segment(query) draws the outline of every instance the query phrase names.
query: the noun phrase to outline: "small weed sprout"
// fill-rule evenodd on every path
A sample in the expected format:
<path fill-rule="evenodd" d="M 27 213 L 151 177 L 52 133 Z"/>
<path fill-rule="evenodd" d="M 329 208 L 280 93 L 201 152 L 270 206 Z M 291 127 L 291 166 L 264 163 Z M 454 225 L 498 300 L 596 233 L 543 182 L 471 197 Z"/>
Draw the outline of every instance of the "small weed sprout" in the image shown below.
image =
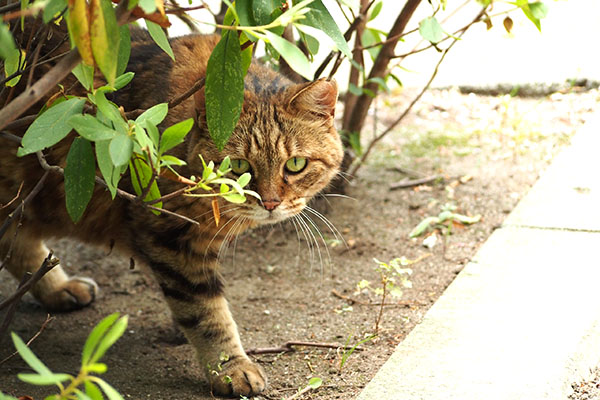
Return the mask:
<path fill-rule="evenodd" d="M 321 378 L 317 377 L 312 377 L 309 381 L 307 386 L 303 388 L 298 390 L 298 392 L 291 396 L 287 398 L 281 400 L 293 400 L 299 398 L 304 394 L 309 391 L 318 389 L 322 384 L 323 382 Z"/>
<path fill-rule="evenodd" d="M 448 234 L 450 234 L 453 221 L 465 225 L 473 224 L 480 221 L 482 215 L 478 214 L 472 217 L 461 214 L 455 213 L 456 206 L 450 204 L 446 204 L 442 208 L 440 213 L 436 216 L 432 216 L 424 218 L 409 234 L 410 239 L 420 236 L 424 233 L 433 228 L 442 228 Z"/>
<path fill-rule="evenodd" d="M 349 347 L 350 340 L 352 335 L 349 335 L 347 339 L 346 343 L 344 347 L 344 351 L 341 358 L 339 368 L 339 372 L 341 372 L 347 360 L 354 352 L 359 346 L 365 343 L 374 339 L 377 335 L 370 335 L 363 339 L 359 341 L 351 347 Z"/>
<path fill-rule="evenodd" d="M 405 257 L 392 259 L 389 263 L 382 262 L 375 258 L 373 259 L 376 264 L 374 268 L 379 274 L 380 280 L 377 286 L 374 288 L 370 281 L 364 279 L 357 283 L 358 292 L 369 291 L 377 295 L 382 297 L 378 314 L 375 325 L 375 332 L 378 333 L 385 303 L 388 294 L 399 299 L 403 294 L 402 288 L 411 288 L 412 284 L 408 278 L 412 274 L 412 270 L 405 267 L 422 259 L 422 257 L 416 260 L 410 260 Z"/>
<path fill-rule="evenodd" d="M 122 396 L 108 383 L 94 374 L 103 374 L 107 369 L 106 364 L 98 362 L 106 352 L 122 335 L 127 327 L 128 316 L 119 317 L 119 313 L 115 313 L 106 317 L 92 330 L 83 347 L 81 368 L 77 376 L 64 373 L 54 373 L 31 351 L 18 335 L 13 332 L 11 336 L 16 349 L 25 362 L 33 369 L 36 373 L 18 373 L 18 378 L 27 383 L 40 386 L 47 386 L 56 385 L 59 390 L 59 394 L 48 396 L 46 400 L 68 400 L 72 399 L 103 400 L 102 391 L 108 400 L 123 400 Z M 0 400 L 17 400 L 16 398 L 0 393 Z"/>

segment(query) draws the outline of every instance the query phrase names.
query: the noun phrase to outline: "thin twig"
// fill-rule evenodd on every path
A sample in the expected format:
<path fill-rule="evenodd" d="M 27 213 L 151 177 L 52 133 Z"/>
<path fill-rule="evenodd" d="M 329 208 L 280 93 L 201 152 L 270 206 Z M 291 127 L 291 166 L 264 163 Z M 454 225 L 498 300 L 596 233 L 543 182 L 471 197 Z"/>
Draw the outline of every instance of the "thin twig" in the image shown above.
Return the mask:
<path fill-rule="evenodd" d="M 29 339 L 26 343 L 27 346 L 30 346 L 33 341 L 38 338 L 45 329 L 49 323 L 56 319 L 48 314 L 47 315 L 46 320 L 45 320 L 36 334 Z M 8 361 L 19 353 L 16 350 L 15 352 L 11 354 L 2 360 L 0 361 L 0 365 L 1 365 Z"/>
<path fill-rule="evenodd" d="M 23 211 L 25 206 L 37 195 L 42 188 L 45 180 L 46 180 L 48 173 L 47 171 L 40 179 L 25 199 L 19 205 L 13 212 L 9 214 L 3 223 L 0 227 L 0 239 L 1 239 L 10 226 L 12 222 L 15 218 L 19 218 Z"/>
<path fill-rule="evenodd" d="M 399 182 L 390 185 L 388 190 L 395 190 L 400 189 L 409 188 L 430 183 L 443 178 L 443 176 L 439 175 L 433 175 L 427 177 L 416 179 L 405 179 Z"/>
<path fill-rule="evenodd" d="M 48 272 L 52 269 L 59 264 L 59 260 L 53 256 L 52 250 L 48 255 L 44 261 L 39 269 L 28 279 L 19 286 L 19 289 L 6 299 L 0 303 L 0 310 L 4 309 L 10 304 L 16 301 L 22 297 L 28 290 Z M 0 332 L 0 337 L 2 336 L 3 332 Z"/>
<path fill-rule="evenodd" d="M 280 353 L 293 352 L 297 350 L 292 346 L 301 346 L 323 348 L 336 349 L 341 348 L 339 349 L 347 350 L 353 348 L 353 346 L 347 346 L 337 343 L 310 342 L 298 341 L 289 341 L 279 347 L 255 348 L 246 350 L 246 354 L 251 355 L 267 354 Z M 363 350 L 363 348 L 357 347 L 353 350 Z"/>
<path fill-rule="evenodd" d="M 428 81 L 416 97 L 411 102 L 400 116 L 393 122 L 381 133 L 374 138 L 368 145 L 366 150 L 359 158 L 350 172 L 350 176 L 355 176 L 357 172 L 376 144 L 378 142 L 396 127 L 409 113 L 415 105 L 429 88 L 437 75 L 439 68 L 449 51 L 457 42 L 468 29 L 471 26 L 480 20 L 485 13 L 486 8 L 484 7 L 476 17 L 472 21 L 469 25 L 466 26 L 459 36 L 453 38 L 452 42 L 443 52 Z"/>
<path fill-rule="evenodd" d="M 353 297 L 346 296 L 334 289 L 330 292 L 336 297 L 346 301 L 352 305 L 356 304 L 360 305 L 369 306 L 376 306 L 397 307 L 404 307 L 414 305 L 425 305 L 414 301 L 400 301 L 395 303 L 391 303 L 373 302 L 367 302 L 353 298 Z"/>

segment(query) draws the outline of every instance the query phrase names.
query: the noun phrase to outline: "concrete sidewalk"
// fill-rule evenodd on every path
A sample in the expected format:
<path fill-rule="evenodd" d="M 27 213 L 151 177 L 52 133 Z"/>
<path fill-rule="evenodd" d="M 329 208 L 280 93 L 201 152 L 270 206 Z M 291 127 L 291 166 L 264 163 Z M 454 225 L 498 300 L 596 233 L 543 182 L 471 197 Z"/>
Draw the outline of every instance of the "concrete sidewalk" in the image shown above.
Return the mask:
<path fill-rule="evenodd" d="M 561 152 L 530 191 L 509 216 L 501 228 L 497 229 L 429 311 L 421 323 L 411 332 L 360 395 L 359 400 L 459 399 L 463 400 L 520 399 L 530 400 L 551 399 L 566 400 L 571 391 L 570 384 L 588 376 L 590 368 L 600 365 L 600 117 L 586 124 L 574 137 L 571 146 Z"/>

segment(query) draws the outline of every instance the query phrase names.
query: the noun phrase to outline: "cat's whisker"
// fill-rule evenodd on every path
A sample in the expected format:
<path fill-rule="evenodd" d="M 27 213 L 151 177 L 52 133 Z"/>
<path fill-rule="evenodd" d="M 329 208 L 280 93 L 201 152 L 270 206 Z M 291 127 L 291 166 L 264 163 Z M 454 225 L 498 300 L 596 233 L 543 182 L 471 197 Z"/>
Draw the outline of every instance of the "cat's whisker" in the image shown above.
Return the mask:
<path fill-rule="evenodd" d="M 353 197 L 341 194 L 329 193 L 321 193 L 320 196 L 325 197 L 335 197 L 347 199 L 357 201 L 357 199 Z"/>
<path fill-rule="evenodd" d="M 311 269 L 312 268 L 312 264 L 315 258 L 313 245 L 306 230 L 307 228 L 304 222 L 300 219 L 299 214 L 293 216 L 293 219 L 297 222 L 301 232 L 304 237 L 308 247 L 309 251 L 309 257 L 311 265 Z"/>
<path fill-rule="evenodd" d="M 238 216 L 234 216 L 234 217 L 226 221 L 217 231 L 213 236 L 209 243 L 208 244 L 204 253 L 204 261 L 205 261 L 208 254 L 209 249 L 210 249 L 212 244 L 215 240 L 221 231 L 227 227 L 227 226 L 238 218 L 240 218 Z"/>
<path fill-rule="evenodd" d="M 310 236 L 312 240 L 312 242 L 316 248 L 320 263 L 321 271 L 322 272 L 323 263 L 322 254 L 321 252 L 319 243 L 317 239 L 309 225 L 305 220 L 306 216 L 304 214 L 300 213 L 299 215 L 298 213 L 299 220 L 305 227 L 307 232 Z M 311 271 L 312 269 L 312 261 L 311 263 Z"/>
<path fill-rule="evenodd" d="M 295 217 L 289 219 L 289 220 L 293 225 L 295 229 L 296 233 L 298 246 L 297 245 L 296 263 L 296 267 L 298 267 L 300 258 L 301 242 L 300 234 L 295 219 L 297 217 L 293 216 Z"/>
<path fill-rule="evenodd" d="M 232 263 L 235 267 L 236 264 L 236 252 L 239 235 L 242 231 L 244 224 L 251 218 L 243 216 L 242 219 L 242 224 L 240 224 L 240 230 L 235 235 L 233 247 L 232 262 Z"/>
<path fill-rule="evenodd" d="M 328 264 L 331 265 L 331 255 L 326 241 L 321 231 L 312 219 L 308 215 L 301 213 L 302 217 L 311 225 L 319 236 L 321 240 L 324 245 L 327 256 Z M 319 252 L 319 256 L 321 264 L 321 273 L 323 273 L 323 260 L 321 256 L 320 246 L 318 244 L 318 240 L 311 229 L 311 233 L 313 233 L 313 237 L 317 245 Z"/>
<path fill-rule="evenodd" d="M 343 242 L 346 248 L 348 248 L 348 246 L 342 234 L 324 215 L 315 209 L 309 206 L 305 206 L 305 210 L 311 213 L 321 220 L 328 228 L 337 240 L 339 240 Z"/>
<path fill-rule="evenodd" d="M 343 171 L 339 171 L 336 175 L 348 183 L 351 183 L 351 179 L 355 178 L 354 177 L 353 175 Z"/>

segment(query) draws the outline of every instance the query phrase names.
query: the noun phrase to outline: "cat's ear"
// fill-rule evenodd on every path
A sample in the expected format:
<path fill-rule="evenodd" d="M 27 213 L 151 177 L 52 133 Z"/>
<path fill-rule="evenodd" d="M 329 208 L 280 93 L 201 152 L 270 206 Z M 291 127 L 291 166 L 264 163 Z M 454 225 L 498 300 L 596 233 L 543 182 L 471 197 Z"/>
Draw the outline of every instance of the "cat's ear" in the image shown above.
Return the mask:
<path fill-rule="evenodd" d="M 336 80 L 328 80 L 324 77 L 316 81 L 298 85 L 299 89 L 291 95 L 288 104 L 292 107 L 302 111 L 306 111 L 328 117 L 333 117 L 335 113 L 335 108 L 338 96 L 338 90 Z"/>

